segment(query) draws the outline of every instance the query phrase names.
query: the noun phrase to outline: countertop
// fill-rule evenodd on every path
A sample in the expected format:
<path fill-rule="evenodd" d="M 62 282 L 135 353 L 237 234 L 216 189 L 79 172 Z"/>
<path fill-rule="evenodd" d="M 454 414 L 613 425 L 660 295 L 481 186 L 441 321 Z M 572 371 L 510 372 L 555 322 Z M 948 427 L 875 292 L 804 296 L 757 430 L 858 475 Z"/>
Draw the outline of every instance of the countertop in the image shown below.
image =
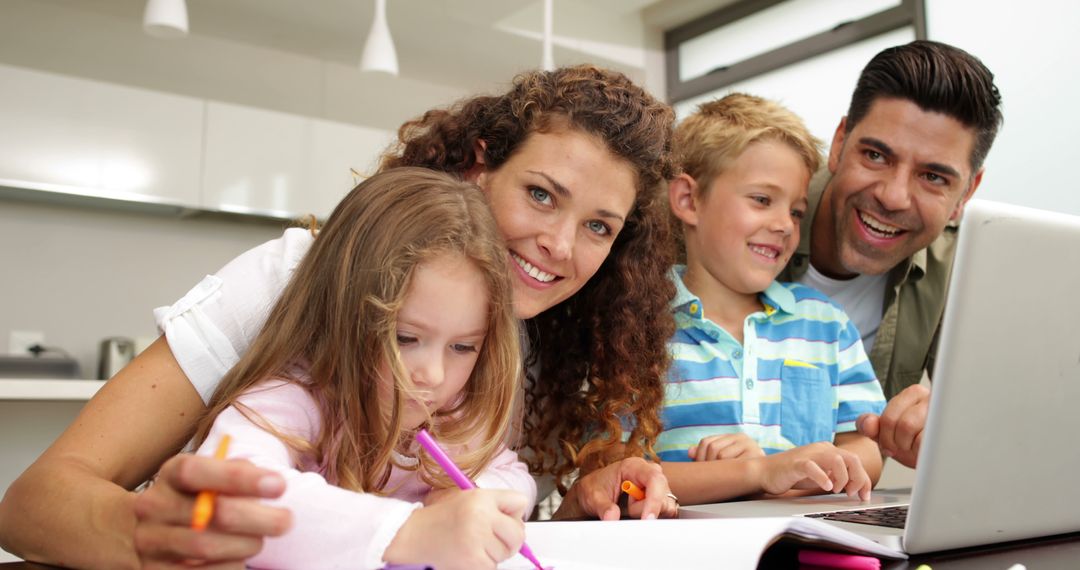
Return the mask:
<path fill-rule="evenodd" d="M 18 379 L 0 378 L 0 400 L 88 400 L 106 383 L 101 380 L 59 379 Z"/>

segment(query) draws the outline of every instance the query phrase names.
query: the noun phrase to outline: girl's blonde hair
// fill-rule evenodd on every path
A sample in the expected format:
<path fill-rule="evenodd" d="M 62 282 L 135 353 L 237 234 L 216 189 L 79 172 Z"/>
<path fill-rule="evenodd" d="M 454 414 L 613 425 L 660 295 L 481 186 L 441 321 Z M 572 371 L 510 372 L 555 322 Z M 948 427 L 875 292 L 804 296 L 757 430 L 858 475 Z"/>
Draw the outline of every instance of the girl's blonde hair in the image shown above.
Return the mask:
<path fill-rule="evenodd" d="M 466 472 L 475 476 L 494 456 L 505 441 L 522 371 L 518 328 L 512 310 L 506 250 L 484 196 L 475 186 L 424 168 L 399 168 L 376 174 L 353 189 L 335 209 L 291 279 L 250 349 L 222 380 L 196 433 L 196 444 L 204 440 L 214 419 L 248 390 L 267 379 L 279 377 L 305 388 L 319 405 L 323 420 L 317 441 L 306 442 L 279 432 L 239 404 L 238 410 L 285 441 L 298 454 L 298 464 L 321 466 L 329 481 L 344 488 L 364 492 L 383 492 L 394 461 L 392 452 L 407 447 L 406 435 L 400 424 L 404 395 L 414 388 L 402 364 L 396 340 L 396 320 L 418 265 L 441 256 L 460 256 L 484 277 L 488 298 L 487 333 L 470 378 L 453 410 L 437 412 L 430 427 L 442 442 L 456 448 L 472 444 L 455 458 Z M 424 481 L 441 488 L 451 484 L 425 455 L 417 467 Z M 388 362 L 394 381 L 393 399 L 385 402 L 378 389 L 378 369 Z M 309 379 L 294 377 L 297 363 L 308 371 Z"/>

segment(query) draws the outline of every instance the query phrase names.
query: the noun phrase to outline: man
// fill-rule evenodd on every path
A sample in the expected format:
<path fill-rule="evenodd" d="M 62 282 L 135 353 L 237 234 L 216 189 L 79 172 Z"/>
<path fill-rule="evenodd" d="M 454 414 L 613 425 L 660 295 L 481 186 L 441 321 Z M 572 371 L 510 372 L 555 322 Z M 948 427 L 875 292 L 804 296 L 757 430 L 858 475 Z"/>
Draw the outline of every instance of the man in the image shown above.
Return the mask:
<path fill-rule="evenodd" d="M 925 370 L 932 369 L 936 335 L 941 320 L 956 241 L 956 227 L 965 205 L 982 181 L 984 161 L 1002 121 L 999 95 L 991 73 L 978 59 L 955 47 L 922 40 L 884 50 L 873 58 L 860 75 L 848 112 L 834 134 L 827 162 L 829 177 L 818 177 L 811 185 L 808 215 L 802 226 L 800 247 L 779 279 L 801 282 L 823 291 L 842 304 L 861 332 L 869 357 L 890 401 L 881 416 L 867 414 L 859 418 L 859 431 L 877 441 L 884 454 L 910 467 L 915 467 L 929 401 L 929 390 L 919 384 Z"/>

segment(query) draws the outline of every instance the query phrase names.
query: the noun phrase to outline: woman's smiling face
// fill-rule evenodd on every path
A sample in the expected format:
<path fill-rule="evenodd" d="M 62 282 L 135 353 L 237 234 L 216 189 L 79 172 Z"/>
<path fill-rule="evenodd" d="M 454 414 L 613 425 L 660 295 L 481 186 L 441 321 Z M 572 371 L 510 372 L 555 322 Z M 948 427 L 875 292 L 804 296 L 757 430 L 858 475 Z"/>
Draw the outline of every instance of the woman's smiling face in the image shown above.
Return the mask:
<path fill-rule="evenodd" d="M 635 201 L 637 178 L 633 166 L 610 152 L 598 138 L 572 129 L 531 134 L 504 164 L 494 170 L 482 170 L 474 179 L 487 195 L 499 229 L 509 249 L 513 287 L 514 313 L 520 319 L 531 318 L 572 296 L 595 274 L 610 252 L 616 237 L 623 228 Z"/>

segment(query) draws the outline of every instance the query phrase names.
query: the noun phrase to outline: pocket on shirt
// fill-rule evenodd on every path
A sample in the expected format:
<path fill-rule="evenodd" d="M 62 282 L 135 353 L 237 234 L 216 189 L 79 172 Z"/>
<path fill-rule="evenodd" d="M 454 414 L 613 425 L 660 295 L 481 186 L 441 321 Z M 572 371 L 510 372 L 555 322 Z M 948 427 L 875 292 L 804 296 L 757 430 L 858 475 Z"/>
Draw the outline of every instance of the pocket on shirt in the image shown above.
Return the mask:
<path fill-rule="evenodd" d="M 820 441 L 832 441 L 835 429 L 834 410 L 834 391 L 826 371 L 809 364 L 799 362 L 785 363 L 781 371 L 781 435 L 797 447 Z"/>

